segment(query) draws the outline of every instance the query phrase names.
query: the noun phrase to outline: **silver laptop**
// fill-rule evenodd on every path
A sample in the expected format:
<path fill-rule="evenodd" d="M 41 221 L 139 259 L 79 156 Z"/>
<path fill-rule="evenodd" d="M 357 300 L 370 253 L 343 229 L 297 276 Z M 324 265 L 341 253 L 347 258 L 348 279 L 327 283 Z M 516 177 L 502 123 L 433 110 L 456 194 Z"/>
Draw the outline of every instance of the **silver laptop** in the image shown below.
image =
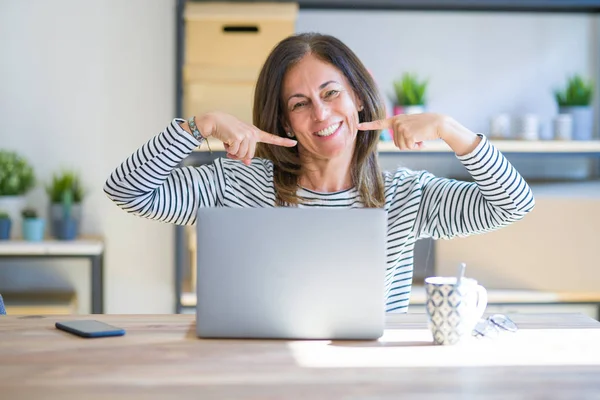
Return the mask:
<path fill-rule="evenodd" d="M 197 228 L 197 336 L 204 338 L 344 339 L 376 339 L 382 335 L 384 322 L 384 285 L 387 219 L 385 209 L 324 209 L 272 208 L 203 208 L 198 211 Z"/>

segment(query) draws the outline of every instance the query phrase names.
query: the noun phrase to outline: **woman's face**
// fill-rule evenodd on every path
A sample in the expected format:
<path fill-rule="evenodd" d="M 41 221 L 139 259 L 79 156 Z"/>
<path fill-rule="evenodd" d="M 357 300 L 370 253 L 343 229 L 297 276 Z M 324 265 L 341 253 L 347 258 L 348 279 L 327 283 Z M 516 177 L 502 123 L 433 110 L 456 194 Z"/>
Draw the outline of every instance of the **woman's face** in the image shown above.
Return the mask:
<path fill-rule="evenodd" d="M 351 157 L 354 150 L 354 144 L 357 133 L 358 111 L 362 107 L 344 75 L 336 67 L 319 59 L 312 54 L 308 54 L 296 64 L 286 73 L 283 83 L 283 101 L 287 116 L 286 130 L 293 133 L 298 141 L 299 151 L 302 156 L 308 156 L 314 159 L 326 160 L 345 155 Z"/>

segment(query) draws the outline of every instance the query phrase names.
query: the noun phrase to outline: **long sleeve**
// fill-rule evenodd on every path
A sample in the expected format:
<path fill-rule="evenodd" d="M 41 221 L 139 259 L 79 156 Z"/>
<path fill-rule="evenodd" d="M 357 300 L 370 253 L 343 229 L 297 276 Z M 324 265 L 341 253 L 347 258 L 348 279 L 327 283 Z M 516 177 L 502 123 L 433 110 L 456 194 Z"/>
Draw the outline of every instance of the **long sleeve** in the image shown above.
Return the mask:
<path fill-rule="evenodd" d="M 469 154 L 457 157 L 472 176 L 474 182 L 464 182 L 451 179 L 436 177 L 429 173 L 423 172 L 415 175 L 412 188 L 421 194 L 421 200 L 416 210 L 415 227 L 415 238 L 426 237 L 449 239 L 457 236 L 462 237 L 497 229 L 519 220 L 534 208 L 534 198 L 531 190 L 523 178 L 501 153 L 481 134 L 481 140 L 476 149 Z"/>
<path fill-rule="evenodd" d="M 163 132 L 155 136 L 136 151 L 112 172 L 104 186 L 104 191 L 110 200 L 129 213 L 148 218 L 182 225 L 195 223 L 197 208 L 216 206 L 222 203 L 225 178 L 219 161 L 198 167 L 178 167 L 181 161 L 187 157 L 200 143 L 178 125 L 184 120 L 174 119 Z"/>

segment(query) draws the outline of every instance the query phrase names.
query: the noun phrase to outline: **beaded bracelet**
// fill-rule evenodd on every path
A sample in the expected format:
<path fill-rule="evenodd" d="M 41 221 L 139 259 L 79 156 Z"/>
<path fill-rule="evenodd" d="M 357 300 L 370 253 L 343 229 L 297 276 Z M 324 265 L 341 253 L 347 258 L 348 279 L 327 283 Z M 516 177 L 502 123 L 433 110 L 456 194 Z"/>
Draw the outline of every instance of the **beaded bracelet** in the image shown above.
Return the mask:
<path fill-rule="evenodd" d="M 192 134 L 196 140 L 197 140 L 201 143 L 205 140 L 209 149 L 210 153 L 212 153 L 212 148 L 211 150 L 210 145 L 207 140 L 203 137 L 198 129 L 196 124 L 195 121 L 195 116 L 193 116 L 189 118 L 188 123 L 191 130 Z"/>

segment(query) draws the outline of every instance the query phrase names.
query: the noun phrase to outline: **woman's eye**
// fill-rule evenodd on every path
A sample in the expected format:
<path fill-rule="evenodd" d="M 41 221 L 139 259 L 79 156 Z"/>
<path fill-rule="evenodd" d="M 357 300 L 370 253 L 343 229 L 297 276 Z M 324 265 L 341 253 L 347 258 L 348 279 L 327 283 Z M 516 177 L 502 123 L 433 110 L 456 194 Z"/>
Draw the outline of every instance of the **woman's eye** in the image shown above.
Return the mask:
<path fill-rule="evenodd" d="M 294 110 L 301 107 L 305 106 L 307 104 L 304 102 L 300 102 L 298 103 L 297 103 L 293 105 L 292 110 Z"/>
<path fill-rule="evenodd" d="M 339 91 L 335 90 L 330 90 L 326 92 L 326 97 L 331 97 L 339 93 Z"/>

